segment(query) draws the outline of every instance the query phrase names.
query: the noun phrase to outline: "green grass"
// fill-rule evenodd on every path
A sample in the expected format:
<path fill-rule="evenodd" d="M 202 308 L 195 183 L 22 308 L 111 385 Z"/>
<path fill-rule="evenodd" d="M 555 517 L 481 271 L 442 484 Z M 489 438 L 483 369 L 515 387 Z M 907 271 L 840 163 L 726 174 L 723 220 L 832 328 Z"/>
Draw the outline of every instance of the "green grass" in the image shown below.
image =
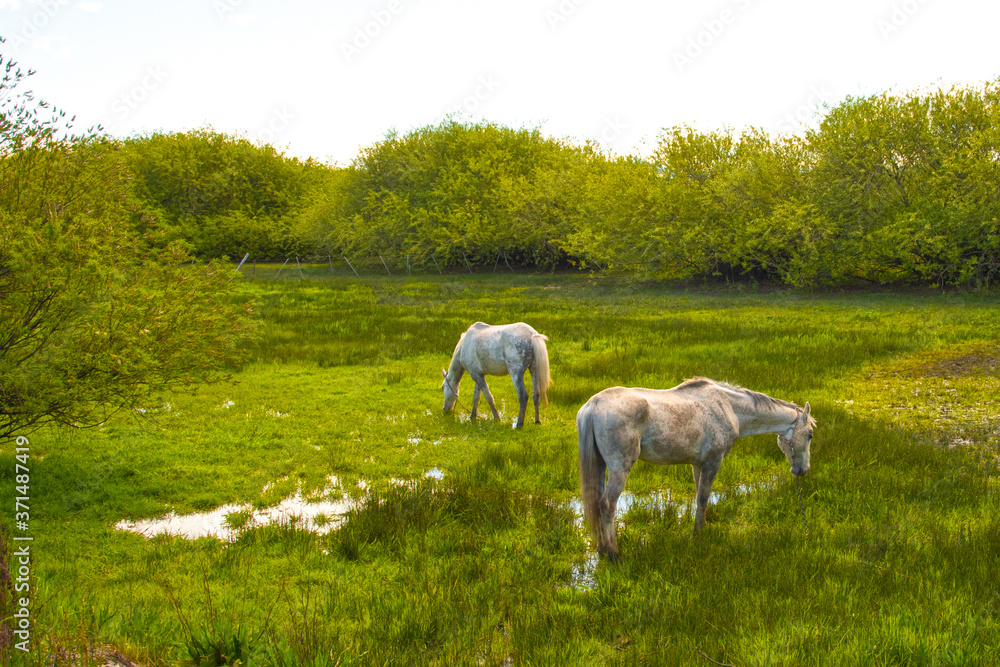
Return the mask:
<path fill-rule="evenodd" d="M 153 400 L 142 419 L 121 418 L 93 431 L 43 430 L 31 435 L 35 646 L 24 664 L 100 664 L 115 651 L 144 664 L 369 665 L 664 665 L 709 664 L 704 657 L 739 665 L 864 664 L 980 665 L 1000 662 L 1000 500 L 998 494 L 1000 307 L 990 295 L 686 291 L 591 284 L 578 277 L 474 276 L 358 279 L 286 276 L 265 280 L 246 283 L 267 326 L 252 363 L 225 382 Z M 636 465 L 625 490 L 636 495 L 659 493 L 665 503 L 638 502 L 619 519 L 622 564 L 597 563 L 570 503 L 578 493 L 575 412 L 590 395 L 613 384 L 667 388 L 694 374 L 725 380 L 801 403 L 810 400 L 818 422 L 810 472 L 802 487 L 810 534 L 805 534 L 793 480 L 772 436 L 741 440 L 721 468 L 706 530 L 694 537 L 688 508 L 694 491 L 689 468 Z M 518 405 L 509 378 L 490 380 L 503 421 L 442 415 L 441 373 L 462 330 L 475 321 L 526 321 L 548 336 L 554 383 L 541 425 L 511 430 Z M 144 538 L 112 528 L 118 520 L 206 510 L 228 503 L 273 504 L 296 492 L 321 492 L 332 474 L 357 503 L 340 529 L 318 536 L 289 523 L 245 529 L 230 545 L 214 539 Z M 13 506 L 13 461 L 8 449 L 0 459 L 0 504 Z M 468 405 L 472 384 L 464 379 L 460 397 Z M 433 467 L 445 472 L 442 481 L 423 477 Z"/>

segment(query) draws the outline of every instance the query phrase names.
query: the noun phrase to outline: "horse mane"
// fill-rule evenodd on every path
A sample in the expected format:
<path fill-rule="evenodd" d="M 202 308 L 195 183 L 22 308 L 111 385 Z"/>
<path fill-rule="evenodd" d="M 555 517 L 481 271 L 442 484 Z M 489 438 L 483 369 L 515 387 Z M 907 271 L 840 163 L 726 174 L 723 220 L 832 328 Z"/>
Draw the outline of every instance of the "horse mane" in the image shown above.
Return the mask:
<path fill-rule="evenodd" d="M 755 409 L 762 409 L 778 407 L 788 407 L 800 412 L 804 409 L 793 402 L 783 400 L 730 383 L 702 377 L 696 377 L 685 380 L 676 388 L 699 388 L 709 386 L 715 386 L 746 395 L 752 402 Z M 810 414 L 809 421 L 810 425 L 815 426 L 815 420 Z"/>
<path fill-rule="evenodd" d="M 462 332 L 456 345 L 453 352 L 452 359 L 453 364 L 456 358 L 457 358 L 463 342 L 466 335 L 467 331 L 466 332 Z"/>

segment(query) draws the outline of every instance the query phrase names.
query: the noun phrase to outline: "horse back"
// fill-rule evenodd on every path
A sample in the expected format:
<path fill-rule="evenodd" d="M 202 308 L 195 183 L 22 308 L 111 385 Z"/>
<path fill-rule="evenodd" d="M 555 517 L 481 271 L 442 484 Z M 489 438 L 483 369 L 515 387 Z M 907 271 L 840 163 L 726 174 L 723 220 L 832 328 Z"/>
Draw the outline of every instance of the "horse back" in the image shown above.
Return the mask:
<path fill-rule="evenodd" d="M 489 325 L 480 321 L 469 327 L 465 335 L 465 343 L 466 347 L 463 351 L 463 362 L 467 368 L 475 369 L 487 375 L 502 375 L 510 373 L 521 373 L 530 366 L 534 356 L 534 350 L 531 339 L 538 334 L 533 328 L 522 322 L 504 325 Z"/>
<path fill-rule="evenodd" d="M 591 398 L 595 414 L 599 414 L 603 428 L 612 439 L 635 439 L 640 443 L 637 457 L 651 463 L 698 463 L 715 453 L 719 447 L 727 452 L 735 438 L 732 420 L 722 405 L 711 397 L 692 396 L 685 392 L 617 387 L 603 391 Z"/>
<path fill-rule="evenodd" d="M 650 404 L 650 416 L 644 436 L 642 459 L 655 463 L 697 463 L 730 450 L 739 430 L 738 421 L 728 403 L 715 391 L 697 392 L 666 390 L 637 390 L 643 392 Z"/>

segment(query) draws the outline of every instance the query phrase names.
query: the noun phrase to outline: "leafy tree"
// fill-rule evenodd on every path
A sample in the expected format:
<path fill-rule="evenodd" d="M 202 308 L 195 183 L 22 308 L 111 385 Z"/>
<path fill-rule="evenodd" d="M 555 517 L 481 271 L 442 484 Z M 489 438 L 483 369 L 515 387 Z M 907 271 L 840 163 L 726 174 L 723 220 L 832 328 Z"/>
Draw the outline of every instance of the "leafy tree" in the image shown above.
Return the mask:
<path fill-rule="evenodd" d="M 1000 95 L 996 82 L 983 86 L 846 99 L 829 110 L 818 128 L 804 137 L 770 136 L 759 130 L 702 132 L 683 125 L 664 130 L 652 158 L 606 156 L 589 143 L 579 145 L 544 137 L 539 130 L 447 121 L 401 135 L 394 132 L 362 151 L 349 168 L 341 169 L 286 158 L 271 148 L 209 130 L 134 138 L 120 152 L 134 177 L 132 195 L 141 205 L 126 214 L 142 237 L 162 250 L 170 240 L 181 241 L 198 256 L 280 258 L 295 254 L 384 256 L 390 263 L 408 255 L 411 264 L 463 265 L 465 259 L 491 262 L 502 251 L 513 261 L 539 267 L 576 265 L 647 278 L 725 280 L 762 279 L 796 285 L 841 284 L 862 280 L 885 284 L 990 284 L 1000 272 L 1000 159 Z M 21 122 L 24 138 L 45 125 Z"/>
<path fill-rule="evenodd" d="M 328 197 L 310 215 L 322 217 L 329 232 L 325 235 L 343 251 L 373 256 L 410 254 L 413 262 L 436 260 L 443 263 L 461 264 L 464 255 L 474 259 L 493 259 L 500 250 L 534 266 L 551 266 L 565 259 L 559 241 L 570 233 L 570 215 L 575 210 L 581 166 L 588 150 L 543 137 L 538 130 L 515 130 L 490 124 L 465 125 L 450 121 L 419 129 L 401 137 L 393 133 L 362 152 L 337 186 L 338 202 Z"/>
<path fill-rule="evenodd" d="M 897 95 L 886 93 L 865 98 L 850 98 L 831 111 L 809 140 L 816 156 L 810 198 L 831 223 L 838 238 L 839 268 L 831 272 L 834 278 L 854 276 L 882 283 L 951 283 L 988 282 L 998 271 L 997 187 L 999 183 L 997 159 L 1000 148 L 996 127 L 1000 116 L 996 82 L 981 88 L 963 88 Z"/>
<path fill-rule="evenodd" d="M 738 270 L 757 278 L 776 279 L 795 285 L 809 284 L 821 279 L 823 266 L 819 259 L 827 252 L 830 239 L 826 223 L 805 196 L 811 157 L 806 143 L 797 137 L 773 138 L 753 128 L 741 135 L 726 170 L 715 179 L 712 189 L 721 213 L 723 227 L 716 240 L 720 247 L 716 254 L 734 273 Z"/>
<path fill-rule="evenodd" d="M 894 282 L 903 278 L 906 269 L 896 248 L 888 248 L 886 234 L 912 206 L 927 175 L 928 136 L 926 130 L 927 102 L 916 98 L 902 100 L 887 93 L 866 98 L 849 98 L 829 112 L 821 123 L 819 130 L 810 134 L 809 140 L 816 157 L 812 175 L 811 199 L 831 223 L 838 241 L 838 253 L 851 259 L 831 267 L 833 279 L 856 277 L 881 282 Z"/>
<path fill-rule="evenodd" d="M 647 275 L 662 268 L 664 258 L 669 256 L 669 243 L 664 226 L 659 218 L 658 179 L 655 167 L 647 161 L 628 156 L 615 157 L 596 154 L 591 156 L 586 165 L 572 231 L 562 244 L 569 255 L 576 258 L 582 267 L 596 267 L 616 274 Z"/>
<path fill-rule="evenodd" d="M 569 252 L 612 269 L 636 275 L 672 278 L 755 277 L 798 285 L 835 284 L 863 280 L 884 284 L 989 284 L 1000 272 L 1000 200 L 995 196 L 1000 184 L 1000 94 L 997 82 L 978 88 L 963 88 L 899 95 L 886 93 L 865 98 L 849 98 L 829 111 L 818 129 L 804 137 L 771 137 L 754 128 L 737 135 L 727 132 L 701 132 L 682 126 L 664 131 L 648 168 L 627 160 L 592 161 L 577 220 L 565 246 Z"/>
<path fill-rule="evenodd" d="M 157 134 L 129 139 L 125 145 L 129 168 L 136 178 L 135 195 L 155 216 L 155 224 L 167 233 L 165 238 L 184 240 L 199 257 L 240 257 L 248 251 L 253 257 L 277 259 L 303 251 L 301 240 L 294 235 L 292 227 L 306 196 L 328 176 L 326 167 L 310 160 L 302 161 L 282 155 L 269 145 L 258 145 L 244 139 L 206 129 L 182 133 Z"/>
<path fill-rule="evenodd" d="M 0 262 L 0 436 L 4 437 L 49 422 L 79 426 L 98 425 L 116 411 L 142 408 L 153 392 L 214 379 L 245 358 L 244 345 L 255 329 L 249 304 L 241 303 L 231 269 L 216 263 L 191 267 L 190 258 L 177 243 L 162 245 L 147 225 L 143 234 L 137 232 L 149 217 L 130 196 L 130 180 L 120 144 L 93 133 L 71 134 L 63 115 L 15 90 L 30 75 L 0 57 L 8 75 L 0 84 Z"/>

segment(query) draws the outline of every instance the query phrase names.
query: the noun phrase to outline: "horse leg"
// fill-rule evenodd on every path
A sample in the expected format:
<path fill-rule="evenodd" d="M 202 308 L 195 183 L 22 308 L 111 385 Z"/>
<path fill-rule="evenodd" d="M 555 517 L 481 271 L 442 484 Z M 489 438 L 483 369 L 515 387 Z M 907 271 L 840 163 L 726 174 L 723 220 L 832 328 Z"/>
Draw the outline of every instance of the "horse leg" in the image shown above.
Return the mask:
<path fill-rule="evenodd" d="M 606 487 L 600 502 L 601 523 L 599 531 L 598 544 L 598 552 L 604 552 L 612 562 L 617 562 L 619 558 L 619 552 L 617 546 L 614 519 L 617 508 L 617 503 L 626 483 L 628 472 L 624 470 L 613 470 L 609 468 Z"/>
<path fill-rule="evenodd" d="M 527 405 L 528 393 L 524 383 L 523 370 L 520 375 L 510 374 L 517 393 L 519 405 L 519 415 L 515 427 L 519 428 L 523 426 Z M 537 411 L 536 418 L 537 420 Z"/>
<path fill-rule="evenodd" d="M 474 390 L 473 405 L 471 414 L 471 418 L 475 419 L 478 409 L 479 397 L 481 391 L 485 396 L 495 418 L 499 419 L 498 413 L 495 407 L 494 400 L 491 394 L 483 374 L 474 374 L 469 372 L 474 382 Z"/>
<path fill-rule="evenodd" d="M 478 382 L 474 382 L 474 386 L 472 403 L 472 407 L 470 415 L 470 419 L 473 420 L 477 417 L 478 406 L 480 397 L 480 388 Z"/>
<path fill-rule="evenodd" d="M 532 372 L 533 391 L 532 396 L 535 414 L 535 423 L 540 424 L 539 408 L 540 392 L 535 372 Z"/>
<path fill-rule="evenodd" d="M 692 471 L 695 488 L 695 507 L 697 507 L 697 502 L 698 494 L 700 486 L 701 468 L 700 464 L 691 464 Z"/>
<path fill-rule="evenodd" d="M 697 486 L 697 505 L 695 521 L 695 532 L 699 532 L 705 522 L 705 516 L 713 482 L 718 471 L 721 465 L 721 459 L 715 460 L 713 459 L 702 463 L 700 467 L 700 474 Z"/>
<path fill-rule="evenodd" d="M 495 405 L 494 399 L 485 380 L 485 376 L 482 380 L 482 388 L 492 412 L 495 419 L 501 419 Z"/>

